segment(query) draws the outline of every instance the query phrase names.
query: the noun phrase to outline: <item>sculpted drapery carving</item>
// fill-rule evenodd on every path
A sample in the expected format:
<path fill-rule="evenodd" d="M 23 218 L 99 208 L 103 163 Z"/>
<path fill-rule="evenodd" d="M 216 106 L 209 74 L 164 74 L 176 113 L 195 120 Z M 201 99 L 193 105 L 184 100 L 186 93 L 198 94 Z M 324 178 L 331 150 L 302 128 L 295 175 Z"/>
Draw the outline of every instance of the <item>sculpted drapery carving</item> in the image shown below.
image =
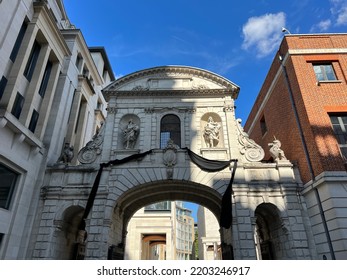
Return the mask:
<path fill-rule="evenodd" d="M 136 143 L 139 133 L 139 127 L 138 125 L 134 123 L 133 119 L 130 119 L 127 125 L 123 131 L 123 141 L 124 149 L 133 149 Z"/>
<path fill-rule="evenodd" d="M 221 124 L 217 122 L 214 121 L 212 116 L 211 115 L 208 119 L 207 123 L 204 128 L 204 132 L 203 133 L 206 145 L 208 148 L 212 148 L 217 146 L 219 142 L 219 135 L 221 127 Z"/>

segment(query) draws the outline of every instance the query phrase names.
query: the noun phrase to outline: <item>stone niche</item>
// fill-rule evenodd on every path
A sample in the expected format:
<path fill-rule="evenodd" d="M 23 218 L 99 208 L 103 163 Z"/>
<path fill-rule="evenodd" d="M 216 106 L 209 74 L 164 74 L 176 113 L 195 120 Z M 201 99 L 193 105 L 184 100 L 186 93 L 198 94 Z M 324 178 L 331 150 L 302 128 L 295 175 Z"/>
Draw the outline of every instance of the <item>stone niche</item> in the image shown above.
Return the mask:
<path fill-rule="evenodd" d="M 140 131 L 140 121 L 139 117 L 133 114 L 127 114 L 122 117 L 119 124 L 119 131 L 117 144 L 117 148 L 120 150 L 133 150 L 138 149 L 139 143 L 138 143 Z"/>

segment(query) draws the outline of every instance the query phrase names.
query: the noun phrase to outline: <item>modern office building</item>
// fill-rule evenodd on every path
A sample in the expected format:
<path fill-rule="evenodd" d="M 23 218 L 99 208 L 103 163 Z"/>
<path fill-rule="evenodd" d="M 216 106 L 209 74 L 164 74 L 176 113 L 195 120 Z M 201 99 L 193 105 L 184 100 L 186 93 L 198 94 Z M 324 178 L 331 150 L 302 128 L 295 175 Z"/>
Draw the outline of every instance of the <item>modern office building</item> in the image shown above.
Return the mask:
<path fill-rule="evenodd" d="M 86 43 L 80 30 L 69 22 L 62 1 L 24 1 L 1 1 L 0 6 L 1 29 L 0 35 L 0 182 L 0 259 L 22 259 L 33 258 L 29 252 L 33 245 L 32 233 L 39 229 L 40 222 L 35 222 L 40 205 L 39 201 L 46 169 L 58 163 L 68 168 L 68 164 L 77 163 L 77 153 L 92 137 L 106 119 L 106 102 L 101 92 L 102 88 L 115 79 L 105 51 L 102 47 L 89 48 Z"/>
<path fill-rule="evenodd" d="M 304 186 L 300 192 L 305 198 L 319 258 L 335 259 L 347 259 L 347 117 L 347 34 L 291 34 L 284 37 L 244 128 L 249 135 L 266 150 L 268 143 L 272 142 L 275 138 L 279 140 L 287 159 L 296 164 L 303 182 Z M 265 159 L 271 159 L 270 152 L 266 152 Z"/>

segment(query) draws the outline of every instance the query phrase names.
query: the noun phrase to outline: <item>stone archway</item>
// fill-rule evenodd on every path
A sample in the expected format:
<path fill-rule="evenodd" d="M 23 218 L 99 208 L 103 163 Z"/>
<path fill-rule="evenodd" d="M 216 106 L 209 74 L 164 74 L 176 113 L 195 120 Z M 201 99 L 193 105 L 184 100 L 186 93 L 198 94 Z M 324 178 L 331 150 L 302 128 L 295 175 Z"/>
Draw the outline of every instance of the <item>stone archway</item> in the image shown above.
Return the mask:
<path fill-rule="evenodd" d="M 168 200 L 173 201 L 178 200 L 196 203 L 207 208 L 218 218 L 220 217 L 222 197 L 219 192 L 211 188 L 201 184 L 189 181 L 175 180 L 161 180 L 153 182 L 144 184 L 133 188 L 120 196 L 114 209 L 113 217 L 111 223 L 111 228 L 109 236 L 110 242 L 110 247 L 109 258 L 114 259 L 123 259 L 124 257 L 125 241 L 127 233 L 127 225 L 135 212 L 139 209 L 147 205 L 160 201 Z M 231 236 L 231 230 L 229 229 L 220 228 L 222 245 L 230 249 L 232 237 Z M 223 256 L 233 256 L 229 253 Z"/>
<path fill-rule="evenodd" d="M 63 213 L 58 218 L 54 220 L 55 228 L 54 234 L 53 247 L 51 251 L 54 253 L 53 259 L 60 259 L 64 260 L 71 259 L 75 259 L 77 255 L 77 251 L 78 226 L 82 216 L 83 212 L 83 207 L 76 205 L 72 205 L 65 209 Z"/>
<path fill-rule="evenodd" d="M 279 209 L 275 205 L 271 203 L 263 203 L 257 206 L 255 211 L 256 223 L 256 230 L 255 235 L 256 243 L 258 254 L 258 258 L 265 260 L 286 259 L 289 252 L 285 254 L 283 253 L 285 244 L 288 242 L 287 237 L 283 223 L 279 213 Z"/>

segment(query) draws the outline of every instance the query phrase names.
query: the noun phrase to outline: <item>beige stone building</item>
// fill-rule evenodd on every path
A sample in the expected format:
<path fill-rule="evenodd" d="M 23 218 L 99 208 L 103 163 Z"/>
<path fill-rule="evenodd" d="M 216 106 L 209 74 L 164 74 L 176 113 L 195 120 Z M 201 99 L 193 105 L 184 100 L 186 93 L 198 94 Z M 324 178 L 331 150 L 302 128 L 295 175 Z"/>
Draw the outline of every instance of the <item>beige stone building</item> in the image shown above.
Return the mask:
<path fill-rule="evenodd" d="M 198 209 L 197 219 L 198 217 L 198 237 L 199 259 L 202 260 L 218 260 L 222 259 L 222 253 L 220 236 L 219 229 L 218 220 L 211 211 L 207 208 L 200 206 Z"/>
<path fill-rule="evenodd" d="M 70 23 L 62 1 L 23 1 L 1 1 L 0 6 L 1 27 L 0 32 L 0 242 L 0 259 L 29 259 L 33 257 L 32 252 L 35 242 L 31 237 L 31 233 L 40 231 L 41 217 L 35 221 L 41 205 L 39 201 L 42 189 L 45 170 L 58 162 L 64 170 L 70 164 L 77 162 L 77 153 L 89 141 L 105 120 L 107 104 L 100 90 L 115 78 L 103 47 L 89 48 L 86 43 L 80 30 Z M 53 204 L 51 210 L 55 211 Z"/>
<path fill-rule="evenodd" d="M 130 220 L 127 229 L 127 234 L 124 259 L 133 260 L 183 260 L 187 260 L 191 258 L 192 248 L 194 240 L 194 220 L 189 209 L 185 208 L 182 202 L 177 201 L 175 202 L 165 201 L 146 206 L 137 211 Z"/>

